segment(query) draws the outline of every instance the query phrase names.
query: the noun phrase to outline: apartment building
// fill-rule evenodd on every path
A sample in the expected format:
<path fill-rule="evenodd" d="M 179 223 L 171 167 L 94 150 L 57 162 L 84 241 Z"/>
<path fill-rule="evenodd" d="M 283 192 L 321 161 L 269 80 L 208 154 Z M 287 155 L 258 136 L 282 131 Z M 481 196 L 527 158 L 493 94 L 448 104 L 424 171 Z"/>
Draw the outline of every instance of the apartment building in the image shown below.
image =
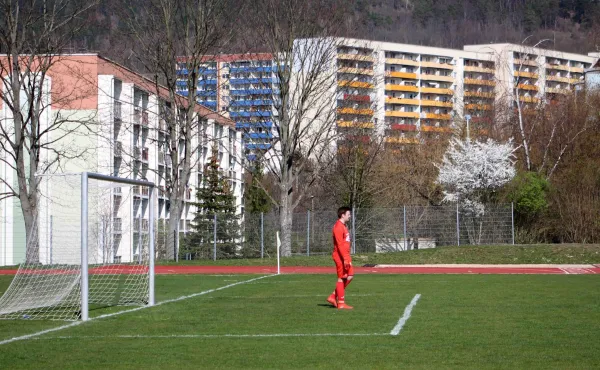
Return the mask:
<path fill-rule="evenodd" d="M 165 186 L 173 165 L 166 149 L 169 136 L 164 118 L 167 110 L 175 109 L 168 100 L 169 94 L 165 88 L 157 89 L 152 81 L 98 54 L 75 54 L 63 56 L 48 72 L 47 96 L 52 103 L 48 112 L 48 120 L 57 115 L 93 120 L 96 131 L 72 132 L 71 144 L 86 155 L 63 162 L 61 171 L 75 173 L 86 171 L 129 178 L 142 179 L 153 182 L 158 188 L 154 203 L 159 231 L 169 217 L 170 202 L 165 195 Z M 193 158 L 191 163 L 196 163 L 192 173 L 189 186 L 184 196 L 185 207 L 180 222 L 180 232 L 188 231 L 196 209 L 193 205 L 197 188 L 202 185 L 204 167 L 216 145 L 221 170 L 228 175 L 228 180 L 236 198 L 237 209 L 242 214 L 242 170 L 240 163 L 241 134 L 235 129 L 234 122 L 199 104 L 195 112 L 199 121 L 198 130 L 192 135 Z M 138 243 L 146 239 L 149 229 L 149 193 L 147 189 L 134 187 L 132 191 L 116 185 L 106 196 L 105 203 L 110 209 L 110 240 L 114 244 L 110 261 L 131 262 L 139 258 Z M 25 232 L 17 198 L 8 198 L 0 202 L 2 221 L 0 225 L 0 265 L 15 265 L 25 259 Z M 11 183 L 16 183 L 15 172 L 5 163 L 1 163 L 0 174 Z M 57 98 L 64 93 L 64 87 L 74 86 L 82 93 L 67 101 Z M 49 212 L 42 210 L 38 220 L 41 230 L 47 230 L 52 221 Z M 71 191 L 74 204 L 79 204 L 80 192 Z M 2 119 L 10 119 L 7 108 L 2 106 Z M 54 234 L 55 243 L 59 242 L 59 233 Z M 5 192 L 4 185 L 0 185 L 0 192 Z M 47 196 L 52 199 L 52 190 Z M 55 189 L 62 192 L 66 189 Z"/>
<path fill-rule="evenodd" d="M 273 123 L 273 116 L 278 113 L 274 108 L 274 100 L 278 93 L 277 67 L 271 54 L 263 53 L 255 54 L 228 54 L 211 57 L 206 57 L 207 61 L 201 65 L 197 87 L 198 101 L 202 104 L 213 109 L 234 121 L 237 129 L 242 132 L 243 147 L 246 159 L 255 160 L 258 153 L 269 150 L 276 134 Z M 177 82 L 181 94 L 185 95 L 189 94 L 186 78 L 188 74 L 186 62 L 182 60 L 178 65 L 178 73 L 182 78 Z"/>
<path fill-rule="evenodd" d="M 336 93 L 338 130 L 342 132 L 348 132 L 352 139 L 368 140 L 373 130 L 384 137 L 389 146 L 421 143 L 425 139 L 447 135 L 455 131 L 457 122 L 463 122 L 467 116 L 474 124 L 485 121 L 491 122 L 495 108 L 515 101 L 517 95 L 524 108 L 530 108 L 537 104 L 548 102 L 573 90 L 574 84 L 583 79 L 584 70 L 590 67 L 594 61 L 595 57 L 534 48 L 525 48 L 514 44 L 468 45 L 461 50 L 353 39 L 338 39 L 336 61 L 338 88 Z M 355 135 L 362 130 L 363 136 Z"/>
<path fill-rule="evenodd" d="M 517 99 L 527 109 L 541 103 L 545 103 L 557 99 L 562 95 L 571 93 L 575 85 L 584 81 L 584 72 L 591 67 L 597 58 L 591 53 L 587 55 L 576 54 L 512 44 L 486 44 L 482 45 L 466 45 L 464 49 L 470 51 L 490 54 L 497 61 L 496 78 L 500 85 L 497 94 L 505 97 L 516 104 Z"/>

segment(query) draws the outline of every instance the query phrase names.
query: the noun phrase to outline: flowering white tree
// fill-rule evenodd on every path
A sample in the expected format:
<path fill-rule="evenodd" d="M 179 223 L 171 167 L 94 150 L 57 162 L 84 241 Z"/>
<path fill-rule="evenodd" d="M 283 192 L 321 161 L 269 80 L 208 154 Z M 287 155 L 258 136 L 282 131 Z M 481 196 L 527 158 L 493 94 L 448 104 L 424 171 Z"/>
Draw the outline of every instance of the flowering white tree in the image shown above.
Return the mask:
<path fill-rule="evenodd" d="M 491 139 L 484 142 L 472 142 L 468 139 L 464 140 L 454 138 L 443 158 L 443 163 L 439 167 L 438 183 L 444 187 L 445 201 L 457 202 L 462 213 L 464 229 L 466 230 L 470 243 L 480 244 L 484 230 L 483 229 L 485 210 L 485 204 L 493 193 L 513 178 L 516 172 L 514 158 L 515 149 L 511 140 L 506 143 L 498 143 Z"/>
<path fill-rule="evenodd" d="M 516 149 L 511 140 L 506 143 L 498 143 L 491 139 L 484 142 L 472 142 L 468 139 L 464 141 L 456 138 L 451 143 L 443 159 L 443 163 L 439 167 L 438 183 L 444 187 L 445 201 L 458 202 L 463 210 L 471 212 L 475 216 L 481 216 L 484 212 L 484 203 L 491 194 L 509 181 L 515 176 L 514 153 Z"/>

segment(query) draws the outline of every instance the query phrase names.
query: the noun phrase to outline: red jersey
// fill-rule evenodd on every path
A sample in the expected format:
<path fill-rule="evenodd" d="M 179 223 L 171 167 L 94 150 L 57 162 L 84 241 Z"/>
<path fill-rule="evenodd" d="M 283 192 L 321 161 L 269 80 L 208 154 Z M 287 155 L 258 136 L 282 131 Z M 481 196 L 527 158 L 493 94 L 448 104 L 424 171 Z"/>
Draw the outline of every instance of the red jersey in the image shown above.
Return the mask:
<path fill-rule="evenodd" d="M 333 228 L 333 237 L 334 249 L 333 254 L 335 259 L 336 255 L 344 261 L 351 262 L 350 247 L 350 234 L 346 225 L 339 220 L 335 224 Z"/>

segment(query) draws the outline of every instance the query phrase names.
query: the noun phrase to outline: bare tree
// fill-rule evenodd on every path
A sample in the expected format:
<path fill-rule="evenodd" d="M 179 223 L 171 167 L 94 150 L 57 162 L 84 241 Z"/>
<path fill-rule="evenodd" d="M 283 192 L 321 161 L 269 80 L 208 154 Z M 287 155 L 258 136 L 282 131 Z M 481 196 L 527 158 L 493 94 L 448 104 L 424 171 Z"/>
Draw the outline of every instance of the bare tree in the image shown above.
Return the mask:
<path fill-rule="evenodd" d="M 27 245 L 35 250 L 26 254 L 35 262 L 38 258 L 36 250 L 39 246 L 35 239 L 39 197 L 39 175 L 54 171 L 67 161 L 85 154 L 69 143 L 77 132 L 85 133 L 85 126 L 93 122 L 93 117 L 80 118 L 71 110 L 75 104 L 85 98 L 90 92 L 75 86 L 61 85 L 59 77 L 50 85 L 54 70 L 62 69 L 59 74 L 70 74 L 74 78 L 83 77 L 76 67 L 71 68 L 61 65 L 66 48 L 72 46 L 73 37 L 81 30 L 85 13 L 96 5 L 96 1 L 90 1 L 83 4 L 74 0 L 36 0 L 28 1 L 0 0 L 0 52 L 4 53 L 0 58 L 0 74 L 2 82 L 0 93 L 1 102 L 8 114 L 0 119 L 0 161 L 16 174 L 16 185 L 6 179 L 0 179 L 7 190 L 0 195 L 0 200 L 10 197 L 18 198 L 24 219 Z"/>
<path fill-rule="evenodd" d="M 143 8 L 131 9 L 128 25 L 136 45 L 133 49 L 135 60 L 151 75 L 157 90 L 165 89 L 166 93 L 159 114 L 167 133 L 164 143 L 158 143 L 164 148 L 166 156 L 170 158 L 171 167 L 167 169 L 165 195 L 171 205 L 167 230 L 169 245 L 173 245 L 172 237 L 179 229 L 179 223 L 184 207 L 184 198 L 188 190 L 191 174 L 198 162 L 198 150 L 200 142 L 195 142 L 194 137 L 199 137 L 205 121 L 211 118 L 222 124 L 225 120 L 214 112 L 202 107 L 198 103 L 197 85 L 199 79 L 215 60 L 214 52 L 221 50 L 229 43 L 234 28 L 227 18 L 232 8 L 232 2 L 228 0 L 152 0 L 145 3 Z M 173 248 L 167 248 L 167 258 L 173 258 Z M 187 90 L 187 94 L 181 95 L 181 90 Z M 215 136 L 214 141 L 218 143 L 219 138 Z"/>
<path fill-rule="evenodd" d="M 292 213 L 324 170 L 334 159 L 334 145 L 337 137 L 336 126 L 336 89 L 338 85 L 336 57 L 341 40 L 332 36 L 341 35 L 348 4 L 337 0 L 313 0 L 309 1 L 295 0 L 260 0 L 253 3 L 250 26 L 253 31 L 250 38 L 251 44 L 262 45 L 263 50 L 272 55 L 276 69 L 275 76 L 280 87 L 273 92 L 274 110 L 273 120 L 276 136 L 273 147 L 262 155 L 263 167 L 276 178 L 277 190 L 268 195 L 279 211 L 279 227 L 282 237 L 282 256 L 291 255 Z"/>

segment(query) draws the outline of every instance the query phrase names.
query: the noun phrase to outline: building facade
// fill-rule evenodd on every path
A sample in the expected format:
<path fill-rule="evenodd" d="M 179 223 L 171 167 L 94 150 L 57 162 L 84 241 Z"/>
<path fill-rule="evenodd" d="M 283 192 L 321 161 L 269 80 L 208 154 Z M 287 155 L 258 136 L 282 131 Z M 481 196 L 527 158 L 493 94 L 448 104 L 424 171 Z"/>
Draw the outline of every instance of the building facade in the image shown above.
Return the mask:
<path fill-rule="evenodd" d="M 228 54 L 211 57 L 206 57 L 207 61 L 200 67 L 197 89 L 198 101 L 202 104 L 215 110 L 235 122 L 236 128 L 242 132 L 243 147 L 246 159 L 254 161 L 258 152 L 269 150 L 276 134 L 273 123 L 273 116 L 277 114 L 273 101 L 278 94 L 279 87 L 276 64 L 271 54 L 259 53 L 257 54 Z M 178 83 L 181 94 L 185 95 L 189 94 L 186 78 L 188 74 L 186 61 L 181 61 L 178 66 L 178 73 L 181 77 Z"/>
<path fill-rule="evenodd" d="M 452 133 L 467 118 L 473 122 L 490 121 L 500 107 L 511 109 L 517 102 L 525 109 L 547 102 L 572 91 L 576 83 L 583 80 L 583 73 L 596 60 L 592 56 L 567 53 L 536 48 L 528 48 L 513 44 L 469 45 L 460 50 L 353 39 L 337 39 L 337 61 L 336 59 L 338 88 L 332 99 L 337 99 L 337 126 L 340 131 L 356 132 L 361 129 L 366 141 L 370 129 L 385 137 L 386 144 L 390 146 L 422 143 L 423 139 Z"/>
<path fill-rule="evenodd" d="M 172 164 L 167 149 L 169 132 L 164 119 L 164 109 L 172 109 L 166 89 L 157 90 L 153 82 L 130 70 L 96 54 L 65 55 L 48 73 L 48 96 L 52 102 L 47 116 L 66 115 L 81 118 L 93 123 L 94 130 L 84 133 L 76 131 L 69 135 L 70 145 L 86 155 L 62 162 L 61 171 L 75 173 L 86 171 L 153 182 L 157 187 L 157 195 L 154 199 L 155 216 L 158 220 L 157 231 L 164 229 L 169 216 L 169 200 L 164 193 Z M 195 113 L 198 119 L 197 132 L 192 133 L 192 161 L 194 165 L 184 200 L 185 204 L 179 227 L 180 232 L 188 232 L 194 215 L 195 190 L 202 185 L 204 166 L 208 161 L 214 148 L 218 154 L 220 167 L 227 177 L 236 199 L 238 213 L 243 213 L 242 199 L 241 136 L 232 121 L 205 107 L 198 105 Z M 104 204 L 110 208 L 110 235 L 112 256 L 104 256 L 114 262 L 130 262 L 140 258 L 137 247 L 140 241 L 146 239 L 149 229 L 149 194 L 147 189 L 134 187 L 131 192 L 117 186 L 111 188 Z M 0 227 L 0 265 L 15 265 L 25 259 L 25 233 L 18 199 L 13 197 L 0 201 L 2 220 Z M 85 94 L 70 100 L 67 104 L 60 103 L 61 86 L 79 86 Z M 38 222 L 41 230 L 46 230 L 52 214 L 47 210 L 41 210 Z M 4 163 L 0 165 L 1 175 L 10 182 L 16 183 L 14 171 Z M 71 191 L 74 204 L 79 204 L 80 193 Z M 10 118 L 4 105 L 1 112 L 3 121 Z M 45 195 L 51 199 L 57 188 Z M 157 244 L 162 243 L 159 234 Z"/>

